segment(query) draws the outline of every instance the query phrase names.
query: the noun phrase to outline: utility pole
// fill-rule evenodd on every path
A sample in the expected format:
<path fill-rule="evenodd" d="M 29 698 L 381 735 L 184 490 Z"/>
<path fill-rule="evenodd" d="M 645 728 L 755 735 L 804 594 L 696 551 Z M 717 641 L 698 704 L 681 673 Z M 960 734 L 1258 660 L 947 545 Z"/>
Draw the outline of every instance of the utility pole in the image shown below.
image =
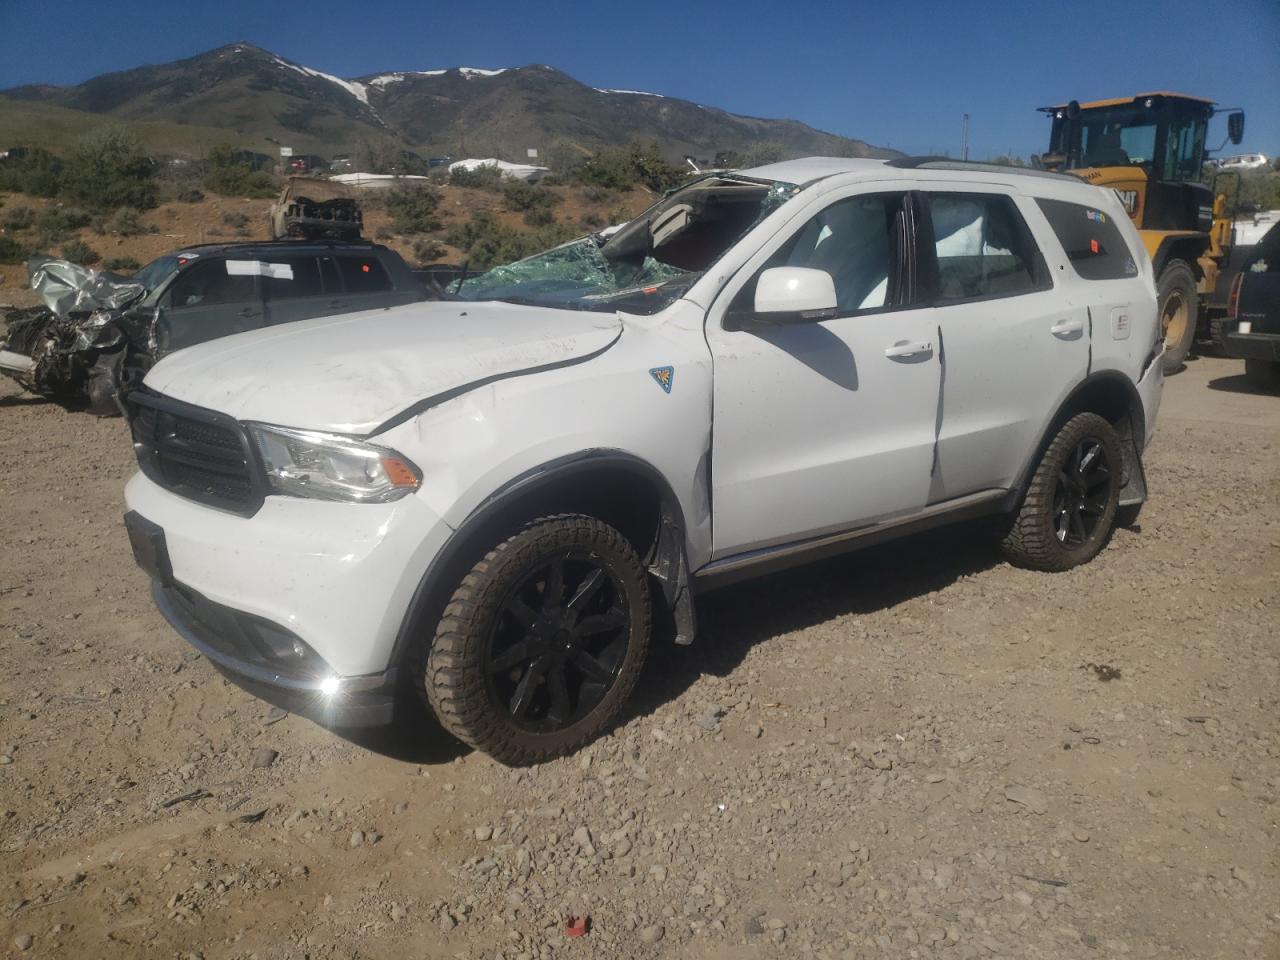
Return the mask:
<path fill-rule="evenodd" d="M 962 160 L 966 162 L 969 158 L 968 145 L 968 131 L 969 115 L 964 112 L 963 117 L 962 154 Z"/>

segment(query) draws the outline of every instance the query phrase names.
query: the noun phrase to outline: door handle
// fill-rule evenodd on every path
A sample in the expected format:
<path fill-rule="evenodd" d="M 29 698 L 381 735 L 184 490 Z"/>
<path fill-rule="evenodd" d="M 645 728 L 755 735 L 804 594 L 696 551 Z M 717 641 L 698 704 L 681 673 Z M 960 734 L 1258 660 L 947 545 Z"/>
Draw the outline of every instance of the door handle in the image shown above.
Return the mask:
<path fill-rule="evenodd" d="M 255 310 L 252 308 L 243 308 L 238 312 L 238 316 L 242 318 L 251 318 L 259 315 L 259 311 Z"/>
<path fill-rule="evenodd" d="M 1064 320 L 1056 323 L 1049 329 L 1053 335 L 1064 338 L 1070 337 L 1076 334 L 1083 332 L 1084 326 L 1082 320 Z"/>
<path fill-rule="evenodd" d="M 931 355 L 933 350 L 931 342 L 915 342 L 901 341 L 885 349 L 884 355 L 891 359 L 913 359 Z"/>

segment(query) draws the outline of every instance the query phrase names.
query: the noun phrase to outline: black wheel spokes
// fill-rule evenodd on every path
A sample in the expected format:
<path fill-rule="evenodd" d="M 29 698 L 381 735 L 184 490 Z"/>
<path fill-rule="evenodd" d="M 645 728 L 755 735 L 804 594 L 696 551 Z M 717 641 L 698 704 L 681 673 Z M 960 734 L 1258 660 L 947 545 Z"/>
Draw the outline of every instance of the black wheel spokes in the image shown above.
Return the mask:
<path fill-rule="evenodd" d="M 1077 547 L 1087 543 L 1094 535 L 1105 513 L 1111 492 L 1112 474 L 1105 449 L 1101 443 L 1093 439 L 1085 439 L 1077 445 L 1060 471 L 1055 490 L 1052 519 L 1057 539 L 1066 546 Z"/>
<path fill-rule="evenodd" d="M 554 558 L 531 572 L 507 597 L 490 641 L 487 671 L 491 694 L 517 725 L 550 732 L 572 724 L 595 708 L 612 687 L 626 654 L 628 617 L 621 585 L 594 555 L 577 556 L 570 554 Z"/>

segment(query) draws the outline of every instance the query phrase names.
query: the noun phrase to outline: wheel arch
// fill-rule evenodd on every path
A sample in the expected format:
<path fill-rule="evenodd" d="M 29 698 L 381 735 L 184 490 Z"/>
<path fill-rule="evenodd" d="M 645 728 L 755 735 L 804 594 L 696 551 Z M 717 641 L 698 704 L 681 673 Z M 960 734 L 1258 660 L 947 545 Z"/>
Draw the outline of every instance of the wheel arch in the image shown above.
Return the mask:
<path fill-rule="evenodd" d="M 1208 234 L 1180 234 L 1166 236 L 1161 239 L 1152 255 L 1153 269 L 1157 283 L 1162 272 L 1169 263 L 1180 260 L 1188 264 L 1197 283 L 1203 278 L 1203 270 L 1198 259 L 1210 249 L 1210 238 Z"/>
<path fill-rule="evenodd" d="M 674 630 L 676 643 L 691 644 L 696 630 L 691 594 L 684 514 L 679 501 L 663 474 L 645 459 L 622 451 L 592 450 L 564 456 L 530 469 L 506 482 L 471 512 L 449 538 L 421 578 L 397 635 L 391 662 L 402 664 L 412 645 L 437 622 L 461 578 L 485 553 L 531 519 L 556 513 L 585 513 L 612 525 L 633 545 L 655 584 L 655 627 L 664 624 Z"/>
<path fill-rule="evenodd" d="M 1024 466 L 1011 494 L 1007 509 L 1014 510 L 1020 504 L 1036 468 L 1049 445 L 1065 423 L 1079 413 L 1091 412 L 1103 417 L 1115 428 L 1119 436 L 1124 459 L 1124 481 L 1121 488 L 1120 505 L 1127 506 L 1142 503 L 1146 498 L 1146 484 L 1141 459 L 1141 443 L 1146 434 L 1144 407 L 1136 386 L 1119 371 L 1105 370 L 1096 372 L 1087 377 L 1068 394 L 1044 429 L 1032 456 Z"/>

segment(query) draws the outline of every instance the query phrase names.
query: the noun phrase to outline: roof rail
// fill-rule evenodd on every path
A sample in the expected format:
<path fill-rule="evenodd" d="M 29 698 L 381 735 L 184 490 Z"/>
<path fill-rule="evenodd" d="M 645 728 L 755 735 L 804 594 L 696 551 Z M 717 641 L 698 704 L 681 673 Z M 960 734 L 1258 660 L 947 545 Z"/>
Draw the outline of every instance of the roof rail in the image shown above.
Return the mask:
<path fill-rule="evenodd" d="M 1082 182 L 1078 177 L 1068 174 L 1032 168 L 976 161 L 957 160 L 952 158 L 937 156 L 916 156 L 895 158 L 885 162 L 887 166 L 903 169 L 922 169 L 985 172 L 1070 180 L 1074 182 Z"/>

